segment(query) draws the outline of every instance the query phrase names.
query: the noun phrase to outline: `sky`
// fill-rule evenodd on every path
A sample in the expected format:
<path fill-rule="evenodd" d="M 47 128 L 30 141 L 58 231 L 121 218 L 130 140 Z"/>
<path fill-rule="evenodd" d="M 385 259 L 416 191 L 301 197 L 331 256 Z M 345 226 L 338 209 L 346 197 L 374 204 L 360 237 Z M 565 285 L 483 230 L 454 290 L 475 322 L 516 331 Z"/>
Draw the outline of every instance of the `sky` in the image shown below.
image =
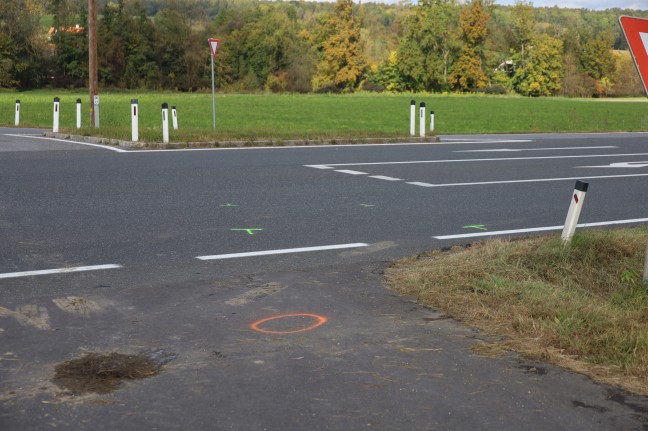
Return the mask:
<path fill-rule="evenodd" d="M 533 6 L 538 7 L 552 7 L 557 4 L 559 7 L 574 8 L 583 8 L 597 10 L 616 8 L 642 10 L 648 10 L 648 0 L 532 0 Z M 514 5 L 516 0 L 495 0 L 495 3 L 502 5 Z"/>

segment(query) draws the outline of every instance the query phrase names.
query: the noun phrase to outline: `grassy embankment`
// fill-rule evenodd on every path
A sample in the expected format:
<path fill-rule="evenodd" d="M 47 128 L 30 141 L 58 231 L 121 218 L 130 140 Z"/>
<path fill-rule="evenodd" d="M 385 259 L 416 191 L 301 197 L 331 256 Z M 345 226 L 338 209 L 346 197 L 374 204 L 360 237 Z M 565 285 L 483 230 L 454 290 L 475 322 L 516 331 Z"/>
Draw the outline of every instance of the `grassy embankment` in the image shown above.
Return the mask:
<path fill-rule="evenodd" d="M 403 259 L 387 271 L 387 277 L 393 288 L 400 292 L 415 297 L 419 302 L 442 310 L 450 316 L 498 337 L 499 341 L 474 345 L 477 354 L 498 354 L 512 349 L 531 359 L 548 361 L 588 375 L 599 381 L 617 385 L 634 392 L 648 395 L 648 285 L 642 282 L 643 259 L 648 227 L 632 229 L 578 231 L 569 247 L 563 247 L 559 234 L 512 241 L 495 240 L 476 244 L 466 248 L 456 247 L 449 251 L 434 251 L 417 258 Z"/>
<path fill-rule="evenodd" d="M 429 110 L 435 110 L 436 133 L 446 134 L 473 133 L 648 131 L 648 106 L 632 101 L 581 100 L 554 98 L 538 98 L 471 96 L 361 94 L 347 95 L 255 95 L 217 94 L 217 131 L 212 130 L 211 94 L 197 93 L 164 93 L 142 92 L 100 94 L 101 129 L 93 130 L 88 127 L 88 95 L 84 92 L 50 91 L 35 91 L 19 93 L 0 93 L 0 125 L 13 125 L 15 100 L 21 99 L 21 126 L 52 128 L 52 102 L 55 95 L 61 98 L 61 131 L 129 140 L 131 135 L 130 114 L 130 102 L 134 97 L 140 101 L 140 141 L 161 141 L 161 103 L 177 106 L 180 131 L 171 131 L 171 142 L 229 140 L 233 139 L 254 140 L 389 137 L 406 137 L 409 132 L 409 112 L 410 100 L 425 101 Z M 76 131 L 76 98 L 82 99 L 85 127 Z"/>

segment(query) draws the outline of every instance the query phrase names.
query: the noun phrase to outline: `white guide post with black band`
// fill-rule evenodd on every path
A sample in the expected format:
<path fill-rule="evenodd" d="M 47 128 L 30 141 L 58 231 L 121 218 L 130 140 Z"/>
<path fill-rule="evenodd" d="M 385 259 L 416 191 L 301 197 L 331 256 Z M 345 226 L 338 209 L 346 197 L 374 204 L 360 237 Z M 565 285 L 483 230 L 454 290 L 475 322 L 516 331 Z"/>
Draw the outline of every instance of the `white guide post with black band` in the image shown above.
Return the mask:
<path fill-rule="evenodd" d="M 425 102 L 421 102 L 420 107 L 420 122 L 419 126 L 420 130 L 420 136 L 421 138 L 425 137 L 426 130 L 426 117 L 425 113 L 426 109 L 426 105 Z"/>
<path fill-rule="evenodd" d="M 411 100 L 410 111 L 410 134 L 411 136 L 415 136 L 416 132 L 415 128 L 416 124 L 416 102 L 415 100 Z"/>
<path fill-rule="evenodd" d="M 53 116 L 53 133 L 58 133 L 59 131 L 60 100 L 58 97 L 54 97 Z"/>
<path fill-rule="evenodd" d="M 19 126 L 20 122 L 20 100 L 16 100 L 15 119 L 15 126 Z"/>
<path fill-rule="evenodd" d="M 434 111 L 430 111 L 430 132 L 433 132 L 434 130 L 435 124 L 435 115 Z"/>
<path fill-rule="evenodd" d="M 132 99 L 131 102 L 132 134 L 132 141 L 137 142 L 139 137 L 138 116 L 138 99 Z"/>
<path fill-rule="evenodd" d="M 169 143 L 169 131 L 168 110 L 168 105 L 166 102 L 162 104 L 162 117 L 163 139 L 163 143 Z"/>
<path fill-rule="evenodd" d="M 77 99 L 76 102 L 76 128 L 79 129 L 82 127 L 82 103 L 81 99 Z"/>
<path fill-rule="evenodd" d="M 176 106 L 172 106 L 172 120 L 173 130 L 178 130 L 178 124 L 177 111 Z"/>
<path fill-rule="evenodd" d="M 588 183 L 577 180 L 566 219 L 561 238 L 566 246 L 571 240 L 575 232 L 588 187 Z"/>

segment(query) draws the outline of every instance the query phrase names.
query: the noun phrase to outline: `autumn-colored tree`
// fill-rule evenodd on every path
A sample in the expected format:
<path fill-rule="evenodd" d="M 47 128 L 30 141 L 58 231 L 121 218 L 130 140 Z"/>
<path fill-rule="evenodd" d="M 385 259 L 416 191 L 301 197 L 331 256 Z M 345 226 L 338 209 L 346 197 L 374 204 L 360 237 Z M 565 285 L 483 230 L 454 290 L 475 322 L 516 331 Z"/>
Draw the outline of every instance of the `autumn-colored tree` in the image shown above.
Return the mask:
<path fill-rule="evenodd" d="M 488 23 L 490 16 L 484 5 L 482 0 L 474 0 L 462 10 L 460 17 L 460 27 L 464 44 L 462 50 L 461 54 L 453 68 L 450 81 L 453 89 L 460 91 L 469 91 L 486 87 L 488 83 L 488 79 L 482 68 L 483 45 L 488 31 Z"/>
<path fill-rule="evenodd" d="M 549 96 L 554 94 L 560 90 L 563 76 L 563 42 L 546 34 L 539 34 L 534 37 L 527 51 L 527 63 L 522 67 L 518 68 L 514 77 L 514 88 L 518 93 L 529 96 Z"/>
<path fill-rule="evenodd" d="M 312 81 L 313 89 L 318 90 L 333 89 L 340 91 L 352 91 L 357 88 L 368 70 L 368 64 L 364 55 L 364 50 L 360 35 L 360 23 L 354 13 L 352 0 L 338 0 L 333 12 L 328 15 L 324 23 L 324 31 L 325 37 L 319 47 L 321 60 L 317 66 L 317 69 Z"/>

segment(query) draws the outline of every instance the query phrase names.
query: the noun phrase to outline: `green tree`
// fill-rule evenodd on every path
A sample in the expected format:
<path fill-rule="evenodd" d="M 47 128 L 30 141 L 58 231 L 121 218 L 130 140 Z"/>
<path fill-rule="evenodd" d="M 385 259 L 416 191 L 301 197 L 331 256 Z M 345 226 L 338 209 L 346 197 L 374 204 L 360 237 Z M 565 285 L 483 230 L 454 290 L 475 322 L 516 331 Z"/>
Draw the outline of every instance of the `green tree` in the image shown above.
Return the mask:
<path fill-rule="evenodd" d="M 443 91 L 449 89 L 449 73 L 450 67 L 456 56 L 460 46 L 457 30 L 457 25 L 460 10 L 454 0 L 422 0 L 407 21 L 405 29 L 398 48 L 398 68 L 404 88 L 411 91 Z"/>
<path fill-rule="evenodd" d="M 488 30 L 488 23 L 490 16 L 483 3 L 482 0 L 473 0 L 469 5 L 462 10 L 460 17 L 460 26 L 462 37 L 464 43 L 461 54 L 457 61 L 454 65 L 451 77 L 451 84 L 453 89 L 461 91 L 469 91 L 486 87 L 488 80 L 482 68 L 483 46 Z"/>
<path fill-rule="evenodd" d="M 608 92 L 611 87 L 611 79 L 613 79 L 616 69 L 616 61 L 612 49 L 614 41 L 614 34 L 610 31 L 606 31 L 599 34 L 597 37 L 590 39 L 584 43 L 580 58 L 583 71 L 589 76 L 595 80 L 597 85 L 595 95 L 600 96 Z"/>
<path fill-rule="evenodd" d="M 528 3 L 523 1 L 516 1 L 516 2 L 511 11 L 511 28 L 520 49 L 519 51 L 522 57 L 524 57 L 526 48 L 529 43 L 534 38 L 535 16 L 535 11 L 532 3 Z"/>
<path fill-rule="evenodd" d="M 358 87 L 368 70 L 368 64 L 364 55 L 364 49 L 360 35 L 360 23 L 354 13 L 352 0 L 338 0 L 332 13 L 327 16 L 324 25 L 324 33 L 325 37 L 319 45 L 320 59 L 312 83 L 314 90 L 335 89 L 342 91 L 353 91 Z"/>
<path fill-rule="evenodd" d="M 518 68 L 513 80 L 515 90 L 521 94 L 529 96 L 549 96 L 554 94 L 560 90 L 563 76 L 563 42 L 546 34 L 541 34 L 534 37 L 527 51 L 527 60 L 526 64 Z"/>

